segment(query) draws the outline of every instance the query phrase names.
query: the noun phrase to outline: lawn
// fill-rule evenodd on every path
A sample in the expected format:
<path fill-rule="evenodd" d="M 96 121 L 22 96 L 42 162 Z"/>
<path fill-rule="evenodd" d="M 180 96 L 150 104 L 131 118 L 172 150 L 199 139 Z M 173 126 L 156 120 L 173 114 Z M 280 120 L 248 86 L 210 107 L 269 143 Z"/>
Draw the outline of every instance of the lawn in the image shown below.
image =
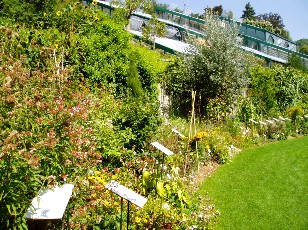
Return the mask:
<path fill-rule="evenodd" d="M 216 207 L 221 212 L 216 229 L 280 229 L 308 229 L 308 136 L 296 139 L 288 140 L 270 144 L 246 150 L 234 158 L 232 162 L 222 166 L 206 180 L 199 189 L 195 196 L 208 193 Z"/>

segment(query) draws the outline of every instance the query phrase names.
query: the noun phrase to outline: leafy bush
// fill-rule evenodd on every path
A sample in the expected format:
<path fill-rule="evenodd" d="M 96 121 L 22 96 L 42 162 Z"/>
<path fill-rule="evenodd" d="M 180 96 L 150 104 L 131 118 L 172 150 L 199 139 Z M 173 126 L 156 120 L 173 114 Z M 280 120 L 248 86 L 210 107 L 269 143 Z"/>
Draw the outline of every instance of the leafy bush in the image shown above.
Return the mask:
<path fill-rule="evenodd" d="M 206 23 L 202 28 L 203 32 L 207 35 L 206 39 L 191 39 L 191 45 L 185 55 L 181 56 L 181 62 L 177 61 L 171 65 L 169 74 L 170 78 L 165 81 L 167 92 L 171 97 L 172 103 L 179 105 L 184 104 L 185 108 L 180 108 L 187 112 L 183 115 L 187 115 L 192 101 L 191 94 L 192 90 L 197 92 L 196 99 L 196 108 L 198 108 L 199 117 L 207 117 L 209 108 L 209 101 L 220 97 L 225 102 L 227 107 L 231 107 L 236 99 L 241 93 L 242 88 L 246 87 L 248 83 L 247 69 L 248 59 L 246 54 L 239 47 L 241 42 L 238 38 L 238 29 L 236 24 L 230 24 L 230 26 L 222 26 L 223 22 L 215 16 L 207 14 L 205 19 Z"/>
<path fill-rule="evenodd" d="M 10 228 L 18 224 L 29 204 L 30 199 L 41 186 L 54 186 L 65 180 L 71 182 L 79 175 L 87 172 L 88 167 L 96 165 L 101 162 L 101 155 L 97 152 L 96 143 L 93 137 L 93 130 L 87 123 L 91 117 L 90 113 L 97 105 L 85 88 L 79 88 L 71 82 L 64 80 L 69 71 L 64 69 L 59 75 L 49 72 L 34 72 L 24 68 L 19 61 L 8 60 L 2 55 L 2 69 L 0 77 L 1 87 L 0 115 L 1 139 L 5 141 L 0 142 L 1 154 L 1 171 L 8 172 L 0 175 L 4 181 L 9 181 L 1 188 L 1 214 L 1 224 Z M 22 189 L 14 191 L 20 185 Z M 26 200 L 19 202 L 22 196 Z M 10 215 L 17 218 L 8 218 Z"/>
<path fill-rule="evenodd" d="M 239 111 L 239 117 L 241 117 L 241 121 L 247 122 L 247 118 L 259 119 L 257 117 L 268 116 L 276 116 L 279 114 L 284 114 L 287 109 L 300 103 L 305 104 L 307 103 L 302 103 L 305 97 L 307 90 L 307 74 L 299 71 L 293 68 L 286 68 L 278 65 L 271 69 L 265 67 L 257 66 L 252 68 L 250 72 L 251 78 L 251 84 L 247 91 L 248 93 L 248 97 L 242 99 L 241 107 Z"/>
<path fill-rule="evenodd" d="M 158 102 L 150 100 L 145 97 L 142 101 L 138 99 L 130 98 L 122 105 L 119 114 L 119 116 L 114 119 L 114 124 L 117 130 L 131 130 L 132 136 L 128 139 L 128 143 L 124 147 L 130 148 L 134 147 L 139 153 L 143 149 L 147 142 L 152 137 L 161 122 L 159 115 L 159 111 Z"/>

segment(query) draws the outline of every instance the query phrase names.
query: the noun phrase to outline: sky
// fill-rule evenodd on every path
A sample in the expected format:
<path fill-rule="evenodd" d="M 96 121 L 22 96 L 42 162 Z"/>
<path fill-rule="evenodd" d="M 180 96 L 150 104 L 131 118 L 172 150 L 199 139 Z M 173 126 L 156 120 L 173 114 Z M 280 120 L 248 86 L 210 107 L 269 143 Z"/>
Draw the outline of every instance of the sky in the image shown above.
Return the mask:
<path fill-rule="evenodd" d="M 185 8 L 190 10 L 194 13 L 202 13 L 204 8 L 208 6 L 212 8 L 215 6 L 222 5 L 223 9 L 227 11 L 231 10 L 234 14 L 234 18 L 238 19 L 242 16 L 246 3 L 249 2 L 254 9 L 257 15 L 267 13 L 278 13 L 282 17 L 285 28 L 290 32 L 291 38 L 295 41 L 304 38 L 308 38 L 308 0 L 189 0 L 156 0 L 160 3 L 172 4 L 177 5 L 179 9 L 183 10 Z"/>

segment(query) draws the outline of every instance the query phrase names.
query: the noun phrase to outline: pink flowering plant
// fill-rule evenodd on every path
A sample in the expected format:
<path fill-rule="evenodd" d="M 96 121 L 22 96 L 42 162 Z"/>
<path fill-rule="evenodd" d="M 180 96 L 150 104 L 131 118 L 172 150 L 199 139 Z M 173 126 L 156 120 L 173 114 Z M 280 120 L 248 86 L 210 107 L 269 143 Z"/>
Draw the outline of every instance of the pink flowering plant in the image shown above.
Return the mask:
<path fill-rule="evenodd" d="M 101 154 L 97 151 L 96 136 L 91 123 L 93 109 L 99 107 L 100 101 L 93 98 L 86 87 L 80 87 L 69 81 L 65 80 L 70 71 L 66 69 L 61 70 L 58 75 L 52 71 L 48 72 L 32 71 L 24 67 L 20 61 L 12 61 L 2 54 L 1 58 L 0 91 L 0 140 L 0 164 L 1 170 L 0 179 L 4 182 L 0 187 L 1 201 L 1 224 L 5 224 L 9 229 L 16 222 L 20 224 L 19 220 L 24 223 L 22 216 L 29 205 L 31 200 L 41 187 L 50 187 L 67 182 L 74 183 L 78 176 L 86 174 L 90 168 L 94 167 L 101 162 Z"/>

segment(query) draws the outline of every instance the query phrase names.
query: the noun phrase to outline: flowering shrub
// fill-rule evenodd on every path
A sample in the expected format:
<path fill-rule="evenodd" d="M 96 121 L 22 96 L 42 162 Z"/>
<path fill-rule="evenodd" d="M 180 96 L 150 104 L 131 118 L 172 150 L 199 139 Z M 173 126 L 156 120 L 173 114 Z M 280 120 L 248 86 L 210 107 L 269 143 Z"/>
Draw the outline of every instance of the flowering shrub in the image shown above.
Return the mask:
<path fill-rule="evenodd" d="M 94 131 L 88 124 L 91 111 L 97 104 L 84 88 L 82 93 L 78 87 L 71 88 L 73 83 L 63 80 L 69 71 L 65 70 L 59 75 L 48 72 L 31 71 L 23 67 L 21 62 L 11 60 L 5 61 L 6 57 L 2 55 L 0 83 L 1 87 L 0 114 L 1 140 L 0 145 L 1 171 L 8 172 L 1 174 L 2 181 L 9 181 L 1 189 L 2 196 L 1 201 L 1 212 L 5 218 L 0 221 L 9 224 L 15 224 L 6 219 L 9 215 L 18 217 L 22 217 L 29 203 L 29 198 L 42 186 L 54 186 L 63 181 L 73 182 L 78 174 L 79 175 L 101 162 L 101 155 L 97 152 L 96 143 L 93 135 Z M 22 186 L 23 189 L 16 190 L 17 181 L 24 181 L 31 184 Z M 26 197 L 22 205 L 17 203 L 16 197 Z M 17 191 L 13 194 L 9 191 Z M 76 171 L 76 167 L 81 169 Z"/>

